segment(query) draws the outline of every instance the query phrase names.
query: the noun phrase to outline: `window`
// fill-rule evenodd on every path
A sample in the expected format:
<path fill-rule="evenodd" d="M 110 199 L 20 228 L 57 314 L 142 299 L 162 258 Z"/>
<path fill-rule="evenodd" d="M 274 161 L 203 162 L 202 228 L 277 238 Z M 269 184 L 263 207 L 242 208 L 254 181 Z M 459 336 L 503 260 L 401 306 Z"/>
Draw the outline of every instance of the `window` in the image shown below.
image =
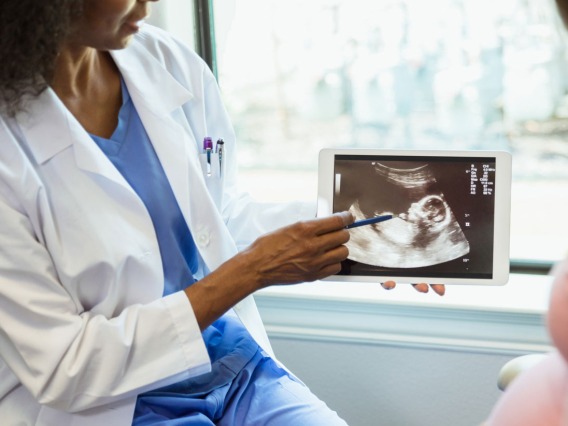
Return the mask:
<path fill-rule="evenodd" d="M 159 2 L 152 5 L 152 13 L 149 19 L 149 23 L 165 29 L 191 46 L 195 46 L 194 19 L 194 11 L 193 2 L 186 0 L 169 0 L 165 2 Z"/>
<path fill-rule="evenodd" d="M 238 137 L 241 173 L 248 190 L 261 199 L 314 199 L 318 151 L 324 147 L 353 147 L 439 149 L 503 149 L 513 153 L 513 182 L 511 258 L 541 261 L 560 259 L 566 253 L 568 230 L 568 102 L 567 33 L 560 23 L 553 0 L 384 0 L 244 0 L 232 1 L 214 1 L 218 78 Z"/>

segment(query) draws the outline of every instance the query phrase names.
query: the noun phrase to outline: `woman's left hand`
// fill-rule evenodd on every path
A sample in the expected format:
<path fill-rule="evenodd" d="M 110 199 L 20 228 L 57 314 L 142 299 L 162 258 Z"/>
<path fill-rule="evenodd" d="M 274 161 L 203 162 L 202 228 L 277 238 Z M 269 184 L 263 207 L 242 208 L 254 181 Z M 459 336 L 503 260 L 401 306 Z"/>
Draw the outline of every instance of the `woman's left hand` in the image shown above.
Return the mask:
<path fill-rule="evenodd" d="M 423 293 L 428 293 L 430 288 L 437 294 L 441 296 L 445 295 L 445 285 L 441 284 L 433 284 L 421 283 L 411 284 L 418 292 Z M 387 290 L 395 289 L 397 283 L 393 281 L 386 281 L 380 285 Z"/>

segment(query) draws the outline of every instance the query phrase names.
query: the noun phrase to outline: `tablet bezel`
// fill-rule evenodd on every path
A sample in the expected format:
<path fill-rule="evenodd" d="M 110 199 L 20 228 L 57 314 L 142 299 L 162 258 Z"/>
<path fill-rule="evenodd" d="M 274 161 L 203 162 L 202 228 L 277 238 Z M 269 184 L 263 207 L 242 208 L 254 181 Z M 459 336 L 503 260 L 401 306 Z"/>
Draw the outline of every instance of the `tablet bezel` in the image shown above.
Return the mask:
<path fill-rule="evenodd" d="M 425 157 L 446 158 L 450 160 L 454 158 L 479 158 L 486 157 L 495 158 L 495 200 L 493 246 L 493 265 L 492 278 L 475 278 L 433 277 L 415 276 L 410 274 L 406 276 L 390 276 L 386 273 L 378 272 L 374 275 L 332 275 L 326 280 L 361 282 L 382 282 L 391 280 L 402 283 L 417 283 L 422 282 L 446 284 L 485 285 L 505 285 L 509 280 L 510 262 L 509 256 L 510 244 L 511 177 L 512 173 L 512 163 L 511 154 L 505 151 L 429 150 L 391 150 L 350 148 L 348 149 L 324 149 L 320 151 L 318 170 L 318 218 L 332 214 L 335 176 L 335 157 L 339 155 L 362 156 Z"/>

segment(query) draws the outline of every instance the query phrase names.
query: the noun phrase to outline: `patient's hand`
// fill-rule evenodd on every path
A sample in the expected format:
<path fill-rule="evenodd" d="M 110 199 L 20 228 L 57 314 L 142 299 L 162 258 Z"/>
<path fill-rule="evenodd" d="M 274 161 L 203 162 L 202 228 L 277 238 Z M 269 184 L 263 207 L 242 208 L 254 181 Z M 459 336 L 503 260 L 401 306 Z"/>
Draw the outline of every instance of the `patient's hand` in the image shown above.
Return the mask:
<path fill-rule="evenodd" d="M 441 284 L 433 284 L 421 283 L 411 284 L 418 292 L 423 293 L 428 293 L 430 288 L 437 294 L 441 296 L 445 295 L 445 285 Z M 380 285 L 387 290 L 395 289 L 397 283 L 393 281 L 386 281 Z"/>

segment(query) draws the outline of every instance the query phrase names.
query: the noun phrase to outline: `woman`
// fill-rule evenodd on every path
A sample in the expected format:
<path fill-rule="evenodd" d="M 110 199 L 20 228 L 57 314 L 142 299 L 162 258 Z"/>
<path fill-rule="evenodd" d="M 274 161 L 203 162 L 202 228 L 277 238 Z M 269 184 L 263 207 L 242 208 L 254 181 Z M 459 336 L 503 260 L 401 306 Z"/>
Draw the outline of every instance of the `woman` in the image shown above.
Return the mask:
<path fill-rule="evenodd" d="M 270 346 L 250 294 L 266 286 L 316 280 L 335 273 L 347 255 L 345 226 L 354 220 L 348 212 L 288 225 L 295 219 L 310 217 L 310 209 L 302 205 L 282 207 L 257 204 L 236 192 L 235 138 L 210 71 L 194 53 L 162 31 L 141 24 L 149 13 L 150 0 L 4 0 L 0 7 L 0 53 L 5 59 L 0 67 L 0 223 L 0 419 L 10 425 L 105 425 L 187 424 L 345 424 L 272 358 Z M 201 144 L 208 137 L 225 140 L 222 169 L 202 170 L 213 153 Z"/>

